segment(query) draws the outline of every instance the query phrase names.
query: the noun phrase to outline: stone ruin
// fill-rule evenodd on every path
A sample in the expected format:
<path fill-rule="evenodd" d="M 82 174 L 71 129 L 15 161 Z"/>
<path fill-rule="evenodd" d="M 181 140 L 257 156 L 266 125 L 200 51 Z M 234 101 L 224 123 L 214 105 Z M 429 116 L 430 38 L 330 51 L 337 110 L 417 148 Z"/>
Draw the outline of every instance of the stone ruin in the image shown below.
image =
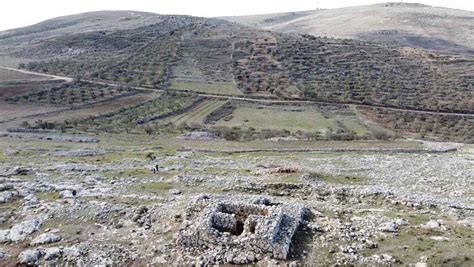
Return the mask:
<path fill-rule="evenodd" d="M 178 244 L 186 251 L 197 253 L 205 258 L 210 263 L 236 263 L 243 264 L 258 261 L 268 256 L 280 260 L 287 260 L 293 236 L 303 220 L 305 209 L 301 204 L 295 203 L 286 204 L 272 203 L 269 199 L 261 198 L 249 203 L 220 200 L 214 200 L 206 196 L 200 196 L 192 202 L 188 208 L 183 228 L 178 234 Z"/>

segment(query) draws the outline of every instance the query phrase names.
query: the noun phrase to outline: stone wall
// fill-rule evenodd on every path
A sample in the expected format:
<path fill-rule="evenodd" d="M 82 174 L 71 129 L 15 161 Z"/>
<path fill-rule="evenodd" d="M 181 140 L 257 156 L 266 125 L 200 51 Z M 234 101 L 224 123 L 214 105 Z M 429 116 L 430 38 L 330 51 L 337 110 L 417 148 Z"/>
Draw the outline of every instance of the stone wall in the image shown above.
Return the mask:
<path fill-rule="evenodd" d="M 178 234 L 178 243 L 185 252 L 214 256 L 208 258 L 208 263 L 251 263 L 268 256 L 277 259 L 287 259 L 293 236 L 302 222 L 305 209 L 300 203 L 273 203 L 267 199 L 258 199 L 254 201 L 244 202 L 215 200 L 205 196 L 200 196 L 189 205 L 187 215 L 182 229 Z"/>

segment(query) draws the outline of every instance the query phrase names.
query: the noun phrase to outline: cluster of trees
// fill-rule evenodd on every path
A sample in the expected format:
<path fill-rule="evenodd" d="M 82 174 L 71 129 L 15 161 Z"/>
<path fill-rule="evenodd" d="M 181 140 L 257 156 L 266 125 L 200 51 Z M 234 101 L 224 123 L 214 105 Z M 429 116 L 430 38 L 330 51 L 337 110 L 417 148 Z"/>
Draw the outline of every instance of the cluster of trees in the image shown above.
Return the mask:
<path fill-rule="evenodd" d="M 452 115 L 430 114 L 401 111 L 396 111 L 373 108 L 361 108 L 360 110 L 367 116 L 386 127 L 402 134 L 414 134 L 419 138 L 461 142 L 474 143 L 474 120 L 472 117 Z"/>
<path fill-rule="evenodd" d="M 272 40 L 265 39 L 254 41 L 247 41 L 239 42 L 234 45 L 233 60 L 233 74 L 238 88 L 245 93 L 267 92 L 284 97 L 289 97 L 298 93 L 292 83 L 287 72 L 283 69 L 282 64 L 275 59 L 276 45 Z"/>
<path fill-rule="evenodd" d="M 301 36 L 276 34 L 276 40 L 261 39 L 236 42 L 234 46 L 233 59 L 233 71 L 237 86 L 244 92 L 250 93 L 259 92 L 268 92 L 283 97 L 303 97 L 311 99 L 333 102 L 361 103 L 374 105 L 398 107 L 410 109 L 453 112 L 472 112 L 474 93 L 472 79 L 467 78 L 474 70 L 474 65 L 462 61 L 447 65 L 444 58 L 426 60 L 423 55 L 402 53 L 400 48 L 383 45 L 376 45 L 356 41 L 321 38 L 305 35 Z"/>
<path fill-rule="evenodd" d="M 72 83 L 66 83 L 47 89 L 25 95 L 15 96 L 8 98 L 7 101 L 11 103 L 25 102 L 36 103 L 41 103 L 55 105 L 77 105 L 87 103 L 91 103 L 105 99 L 122 93 L 129 90 L 123 87 L 118 87 L 114 88 L 104 85 L 100 85 L 81 82 L 76 82 Z"/>
<path fill-rule="evenodd" d="M 134 106 L 120 109 L 119 111 L 96 117 L 91 117 L 71 122 L 66 122 L 68 127 L 71 127 L 83 130 L 116 133 L 142 133 L 153 134 L 171 130 L 170 125 L 164 127 L 161 120 L 153 121 L 149 121 L 146 119 L 148 118 L 155 117 L 181 109 L 193 103 L 194 98 L 170 94 L 164 94 L 156 99 Z M 138 123 L 142 121 L 146 121 L 146 123 Z"/>
<path fill-rule="evenodd" d="M 473 85 L 464 79 L 465 74 L 474 72 L 473 66 L 466 63 L 462 66 L 455 66 L 451 67 L 442 60 L 426 60 L 417 54 L 405 55 L 397 48 L 381 45 L 368 44 L 347 40 L 324 40 L 319 38 L 306 36 L 294 37 L 282 36 L 279 40 L 276 58 L 288 69 L 290 79 L 298 84 L 306 97 L 335 102 L 351 102 L 385 106 L 391 106 L 412 109 L 440 111 L 472 111 Z"/>
<path fill-rule="evenodd" d="M 199 18 L 164 16 L 160 23 L 131 30 L 74 34 L 58 38 L 35 49 L 30 49 L 36 56 L 47 55 L 47 51 L 53 51 L 60 59 L 32 62 L 19 66 L 33 71 L 111 81 L 160 89 L 169 87 L 173 69 L 183 63 L 193 65 L 207 81 L 234 81 L 241 91 L 247 93 L 269 93 L 285 98 L 303 98 L 333 102 L 360 103 L 422 110 L 472 112 L 474 94 L 472 76 L 474 65 L 466 60 L 449 61 L 445 58 L 431 57 L 428 61 L 423 54 L 401 52 L 400 48 L 357 41 L 322 38 L 306 35 L 287 35 L 251 30 L 234 24 L 218 23 Z"/>

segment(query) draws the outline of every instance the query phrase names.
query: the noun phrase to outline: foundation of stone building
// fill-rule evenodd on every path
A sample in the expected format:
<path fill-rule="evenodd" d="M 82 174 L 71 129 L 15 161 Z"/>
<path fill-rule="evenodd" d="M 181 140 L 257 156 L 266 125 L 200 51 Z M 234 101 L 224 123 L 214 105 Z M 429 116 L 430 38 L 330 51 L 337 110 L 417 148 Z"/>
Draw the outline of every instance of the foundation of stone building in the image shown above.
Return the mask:
<path fill-rule="evenodd" d="M 191 203 L 188 210 L 187 219 L 183 228 L 178 234 L 178 244 L 185 250 L 197 252 L 217 248 L 224 252 L 229 251 L 240 254 L 251 253 L 251 254 L 270 256 L 271 258 L 283 260 L 287 259 L 293 236 L 303 220 L 305 208 L 299 203 L 272 203 L 267 199 L 259 199 L 251 203 L 217 200 L 213 200 L 207 197 L 201 197 Z"/>

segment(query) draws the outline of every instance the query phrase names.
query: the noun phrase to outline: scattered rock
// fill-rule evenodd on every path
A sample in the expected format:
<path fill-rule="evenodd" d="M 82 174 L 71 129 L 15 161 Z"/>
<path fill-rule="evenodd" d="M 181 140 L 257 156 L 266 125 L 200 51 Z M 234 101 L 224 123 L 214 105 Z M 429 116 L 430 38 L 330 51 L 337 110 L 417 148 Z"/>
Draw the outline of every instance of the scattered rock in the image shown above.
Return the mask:
<path fill-rule="evenodd" d="M 94 185 L 102 181 L 103 181 L 104 178 L 102 176 L 94 175 L 92 176 L 88 176 L 84 178 L 84 183 L 86 183 L 88 185 Z"/>
<path fill-rule="evenodd" d="M 37 196 L 34 194 L 31 193 L 24 197 L 25 205 L 25 206 L 29 207 L 31 206 L 35 206 L 39 204 L 39 200 Z"/>
<path fill-rule="evenodd" d="M 206 132 L 199 132 L 195 131 L 193 132 L 188 132 L 178 137 L 178 139 L 187 140 L 212 140 L 217 138 L 217 137 L 214 133 Z"/>
<path fill-rule="evenodd" d="M 95 137 L 83 136 L 72 135 L 56 134 L 32 133 L 14 132 L 9 132 L 8 133 L 4 133 L 0 134 L 3 136 L 7 136 L 13 138 L 23 138 L 34 139 L 54 141 L 64 141 L 82 143 L 98 143 L 101 141 Z"/>
<path fill-rule="evenodd" d="M 431 220 L 421 226 L 422 228 L 427 229 L 437 229 L 441 228 L 441 224 L 437 221 L 435 220 Z"/>
<path fill-rule="evenodd" d="M 373 263 L 378 265 L 382 264 L 386 265 L 385 264 L 395 263 L 395 258 L 391 255 L 387 254 L 383 254 L 379 255 L 380 254 L 376 254 L 369 257 L 369 258 L 364 261 L 367 261 L 369 263 Z"/>
<path fill-rule="evenodd" d="M 72 199 L 76 197 L 76 190 L 64 190 L 59 192 L 59 196 L 62 198 L 68 199 Z"/>
<path fill-rule="evenodd" d="M 446 237 L 440 236 L 434 236 L 430 237 L 431 240 L 438 241 L 449 241 L 450 239 Z"/>
<path fill-rule="evenodd" d="M 42 253 L 40 249 L 28 249 L 30 250 L 26 250 L 20 253 L 18 257 L 18 263 L 21 264 L 26 264 L 30 265 L 37 264 L 41 257 Z"/>
<path fill-rule="evenodd" d="M 106 151 L 98 149 L 90 148 L 84 148 L 86 149 L 68 150 L 63 150 L 52 153 L 53 156 L 64 157 L 84 157 L 102 155 L 106 153 Z"/>
<path fill-rule="evenodd" d="M 10 191 L 3 191 L 5 192 L 0 192 L 0 203 L 7 203 L 12 201 L 14 196 L 14 194 Z"/>
<path fill-rule="evenodd" d="M 474 219 L 470 218 L 468 218 L 461 220 L 457 221 L 458 225 L 459 224 L 473 228 L 474 228 Z"/>
<path fill-rule="evenodd" d="M 134 213 L 131 219 L 132 219 L 133 222 L 138 223 L 136 224 L 142 227 L 142 226 L 146 229 L 150 229 L 152 224 L 150 215 L 146 206 L 142 206 L 138 208 L 137 208 Z"/>
<path fill-rule="evenodd" d="M 50 168 L 49 169 L 49 170 L 66 171 L 88 172 L 96 172 L 100 170 L 96 165 L 77 163 L 62 163 L 54 165 Z"/>
<path fill-rule="evenodd" d="M 383 231 L 384 232 L 397 233 L 399 229 L 398 230 L 398 225 L 394 222 L 386 222 L 388 223 L 384 223 L 379 226 L 379 230 Z"/>
<path fill-rule="evenodd" d="M 10 230 L 0 230 L 0 243 L 9 242 L 10 240 L 9 236 L 10 232 Z"/>
<path fill-rule="evenodd" d="M 177 195 L 181 194 L 181 191 L 177 189 L 171 189 L 170 188 L 169 193 L 173 195 Z"/>
<path fill-rule="evenodd" d="M 15 156 L 19 154 L 19 151 L 17 150 L 10 149 L 6 149 L 4 152 L 5 155 L 11 157 L 11 156 Z"/>
<path fill-rule="evenodd" d="M 33 240 L 30 244 L 33 246 L 45 244 L 48 244 L 58 242 L 61 240 L 61 237 L 51 233 L 44 233 L 33 239 Z"/>
<path fill-rule="evenodd" d="M 10 230 L 8 236 L 9 241 L 16 242 L 25 240 L 26 238 L 27 237 L 39 229 L 42 223 L 42 221 L 36 218 L 24 221 L 18 224 L 15 224 Z"/>
<path fill-rule="evenodd" d="M 13 189 L 13 185 L 8 183 L 3 183 L 5 184 L 0 184 L 0 192 L 7 191 L 7 190 L 11 190 Z"/>
<path fill-rule="evenodd" d="M 45 248 L 44 251 L 44 258 L 46 261 L 50 261 L 56 259 L 60 257 L 62 253 L 62 249 L 61 249 L 57 247 L 53 247 L 49 248 Z"/>
<path fill-rule="evenodd" d="M 396 225 L 401 226 L 408 226 L 409 224 L 409 223 L 406 219 L 402 218 L 397 218 L 394 222 Z"/>
<path fill-rule="evenodd" d="M 33 173 L 32 169 L 24 167 L 15 167 L 12 172 L 12 175 L 27 175 Z"/>
<path fill-rule="evenodd" d="M 261 166 L 265 168 L 264 169 L 257 172 L 257 174 L 282 174 L 297 173 L 298 171 L 298 169 L 293 167 L 289 167 L 271 166 L 267 166 L 269 167 Z"/>
<path fill-rule="evenodd" d="M 6 258 L 11 256 L 6 252 L 2 250 L 0 250 L 0 259 Z"/>
<path fill-rule="evenodd" d="M 66 260 L 73 259 L 79 258 L 78 257 L 82 254 L 80 249 L 79 248 L 75 246 L 70 246 L 72 247 L 66 247 L 62 250 L 63 256 Z"/>

